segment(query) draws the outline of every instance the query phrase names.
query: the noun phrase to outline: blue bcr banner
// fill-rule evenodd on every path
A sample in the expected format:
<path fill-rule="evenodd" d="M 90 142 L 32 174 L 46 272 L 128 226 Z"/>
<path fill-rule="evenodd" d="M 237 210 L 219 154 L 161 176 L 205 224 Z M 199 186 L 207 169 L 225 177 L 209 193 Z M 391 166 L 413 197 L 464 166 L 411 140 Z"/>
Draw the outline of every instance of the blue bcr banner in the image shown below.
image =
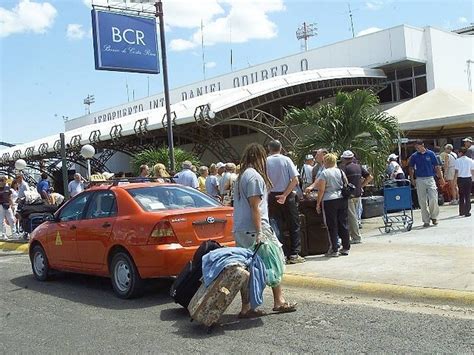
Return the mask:
<path fill-rule="evenodd" d="M 96 69 L 101 70 L 121 71 L 147 73 L 159 73 L 156 20 L 150 17 L 144 17 L 99 10 L 92 10 L 92 21 L 94 48 L 95 64 Z"/>

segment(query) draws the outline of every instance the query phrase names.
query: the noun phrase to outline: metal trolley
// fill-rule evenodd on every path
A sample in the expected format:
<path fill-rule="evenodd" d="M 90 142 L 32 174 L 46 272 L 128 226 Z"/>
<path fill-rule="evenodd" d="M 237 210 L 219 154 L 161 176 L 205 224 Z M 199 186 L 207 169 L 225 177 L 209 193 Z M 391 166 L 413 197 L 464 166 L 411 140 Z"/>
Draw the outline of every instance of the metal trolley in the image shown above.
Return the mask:
<path fill-rule="evenodd" d="M 412 229 L 413 221 L 413 208 L 410 181 L 408 180 L 389 180 L 384 183 L 384 213 L 383 217 L 385 229 L 385 233 L 389 233 L 394 228 L 393 225 L 403 225 L 406 231 L 410 231 Z"/>

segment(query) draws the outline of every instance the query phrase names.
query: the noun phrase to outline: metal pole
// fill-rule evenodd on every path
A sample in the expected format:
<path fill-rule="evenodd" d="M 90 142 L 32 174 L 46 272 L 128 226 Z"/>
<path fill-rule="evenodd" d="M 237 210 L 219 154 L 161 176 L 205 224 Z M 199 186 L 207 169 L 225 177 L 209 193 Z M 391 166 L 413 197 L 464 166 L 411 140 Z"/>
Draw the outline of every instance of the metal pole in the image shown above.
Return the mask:
<path fill-rule="evenodd" d="M 86 159 L 87 163 L 87 171 L 88 175 L 87 178 L 89 182 L 91 178 L 91 170 L 90 159 Z"/>
<path fill-rule="evenodd" d="M 60 149 L 61 161 L 62 179 L 63 183 L 64 195 L 65 199 L 69 199 L 68 184 L 68 173 L 67 169 L 66 152 L 65 141 L 65 137 L 64 133 L 60 133 Z"/>
<path fill-rule="evenodd" d="M 398 154 L 399 152 L 398 162 L 401 163 L 401 159 L 402 155 L 401 154 L 401 140 L 400 133 L 398 133 Z"/>
<path fill-rule="evenodd" d="M 167 132 L 169 152 L 170 167 L 170 171 L 175 172 L 174 142 L 173 139 L 173 128 L 172 126 L 171 115 L 169 93 L 168 75 L 167 64 L 166 47 L 163 14 L 163 8 L 162 1 L 158 0 L 155 4 L 156 12 L 155 16 L 159 18 L 161 53 L 162 61 L 163 79 L 164 89 L 165 103 L 167 119 Z"/>

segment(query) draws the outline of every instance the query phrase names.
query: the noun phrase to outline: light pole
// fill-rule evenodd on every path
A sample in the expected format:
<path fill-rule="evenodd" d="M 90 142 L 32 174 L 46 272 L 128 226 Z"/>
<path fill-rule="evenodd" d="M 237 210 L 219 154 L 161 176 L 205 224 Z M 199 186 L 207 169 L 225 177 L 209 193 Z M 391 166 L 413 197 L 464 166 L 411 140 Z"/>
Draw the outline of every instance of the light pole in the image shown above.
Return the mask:
<path fill-rule="evenodd" d="M 88 175 L 87 177 L 90 182 L 90 180 L 91 175 L 90 160 L 95 154 L 95 148 L 91 145 L 87 144 L 82 147 L 80 152 L 81 156 L 85 158 L 87 162 L 87 169 Z"/>
<path fill-rule="evenodd" d="M 169 152 L 170 167 L 170 171 L 175 171 L 174 143 L 173 138 L 173 130 L 171 116 L 169 93 L 168 75 L 167 62 L 166 47 L 163 14 L 163 5 L 161 0 L 157 0 L 154 5 L 156 9 L 155 16 L 159 19 L 161 52 L 163 73 L 163 79 L 165 102 L 167 121 L 167 133 Z"/>

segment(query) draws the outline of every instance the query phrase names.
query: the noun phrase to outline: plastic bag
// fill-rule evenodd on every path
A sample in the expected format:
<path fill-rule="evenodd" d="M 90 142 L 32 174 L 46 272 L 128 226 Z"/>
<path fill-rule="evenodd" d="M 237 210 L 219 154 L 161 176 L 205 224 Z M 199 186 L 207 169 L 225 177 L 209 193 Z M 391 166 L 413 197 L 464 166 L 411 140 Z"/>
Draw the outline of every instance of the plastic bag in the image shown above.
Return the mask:
<path fill-rule="evenodd" d="M 281 283 L 282 279 L 285 269 L 285 260 L 281 245 L 276 238 L 272 230 L 268 230 L 263 232 L 263 236 L 261 242 L 263 242 L 257 253 L 260 257 L 265 265 L 266 273 L 266 284 L 271 287 L 277 286 Z"/>

